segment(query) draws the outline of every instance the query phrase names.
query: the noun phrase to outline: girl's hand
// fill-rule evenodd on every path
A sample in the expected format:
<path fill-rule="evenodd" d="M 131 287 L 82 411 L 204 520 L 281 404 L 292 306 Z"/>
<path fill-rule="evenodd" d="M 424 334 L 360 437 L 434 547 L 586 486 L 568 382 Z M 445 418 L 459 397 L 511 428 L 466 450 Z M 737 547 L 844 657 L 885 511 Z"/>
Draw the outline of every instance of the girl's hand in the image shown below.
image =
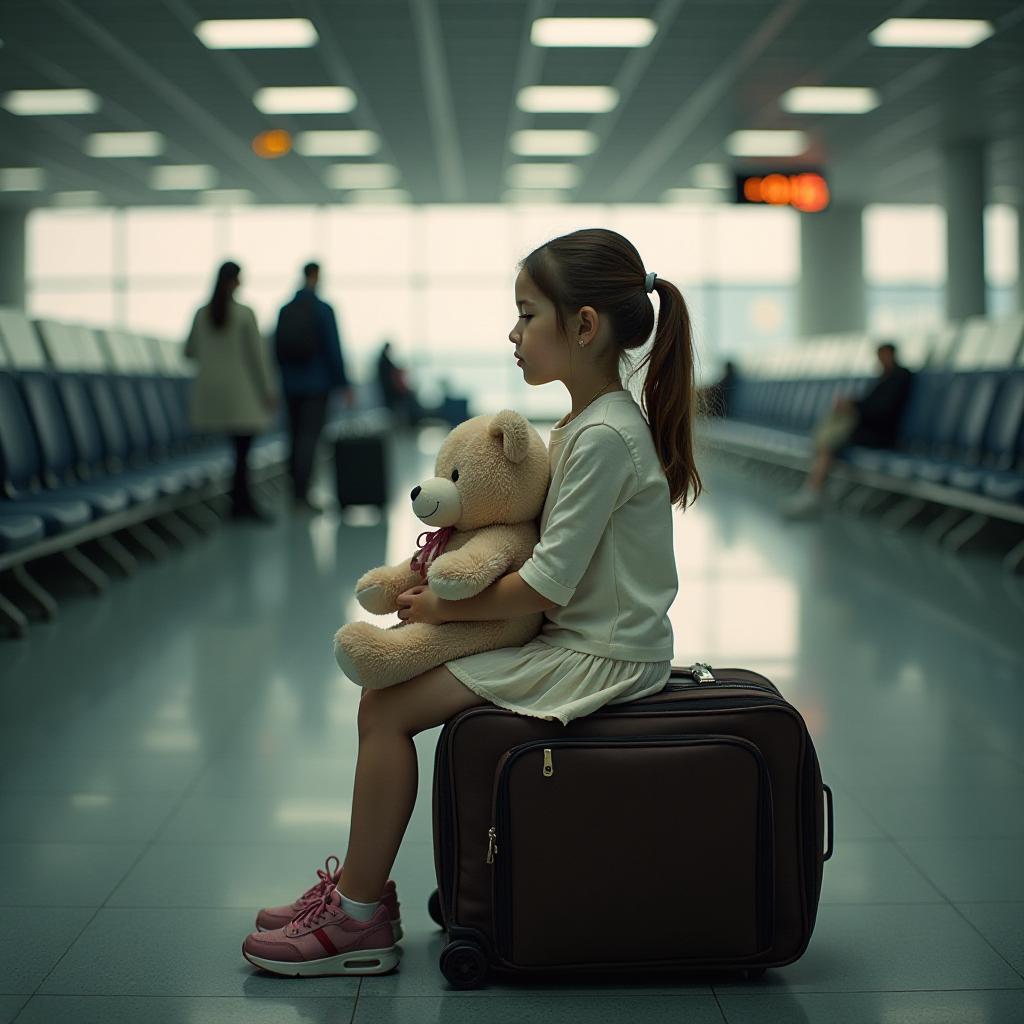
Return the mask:
<path fill-rule="evenodd" d="M 439 598 L 427 585 L 420 585 L 403 592 L 397 598 L 399 618 L 404 622 L 421 622 L 435 625 L 439 625 L 452 620 L 444 614 L 446 602 Z"/>

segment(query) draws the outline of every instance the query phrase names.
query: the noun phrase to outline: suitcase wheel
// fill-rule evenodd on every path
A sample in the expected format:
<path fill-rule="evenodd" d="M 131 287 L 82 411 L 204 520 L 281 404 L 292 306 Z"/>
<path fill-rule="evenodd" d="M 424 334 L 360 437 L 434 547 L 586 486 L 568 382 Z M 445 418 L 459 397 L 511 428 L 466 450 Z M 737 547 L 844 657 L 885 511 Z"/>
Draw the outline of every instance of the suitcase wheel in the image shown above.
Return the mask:
<path fill-rule="evenodd" d="M 444 920 L 442 915 L 440 899 L 438 890 L 435 889 L 429 898 L 428 903 L 428 913 L 432 920 L 440 927 L 445 928 Z"/>
<path fill-rule="evenodd" d="M 766 974 L 766 968 L 762 967 L 758 967 L 756 968 L 746 968 L 741 971 L 741 975 L 742 979 L 750 981 L 759 980 Z"/>
<path fill-rule="evenodd" d="M 445 978 L 453 987 L 461 989 L 482 988 L 486 981 L 488 970 L 487 959 L 482 949 L 474 943 L 461 940 L 449 944 L 441 953 L 440 962 L 440 969 Z"/>

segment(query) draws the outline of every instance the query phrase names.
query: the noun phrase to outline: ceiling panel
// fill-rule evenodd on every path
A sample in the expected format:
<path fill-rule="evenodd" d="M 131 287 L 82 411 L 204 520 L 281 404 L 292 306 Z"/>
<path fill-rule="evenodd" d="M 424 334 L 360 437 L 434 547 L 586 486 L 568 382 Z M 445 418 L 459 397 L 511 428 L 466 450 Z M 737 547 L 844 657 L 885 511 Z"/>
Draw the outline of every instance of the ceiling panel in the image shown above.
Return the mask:
<path fill-rule="evenodd" d="M 811 135 L 811 150 L 790 165 L 814 163 L 829 172 L 837 201 L 939 201 L 943 145 L 971 138 L 989 146 L 991 198 L 1024 202 L 1024 3 L 1009 0 L 784 0 L 375 0 L 5 0 L 0 6 L 0 89 L 86 87 L 102 96 L 102 110 L 90 116 L 27 118 L 0 112 L 0 166 L 43 166 L 50 186 L 44 193 L 0 193 L 2 205 L 47 205 L 53 191 L 91 189 L 117 204 L 195 203 L 194 193 L 152 191 L 149 172 L 158 163 L 209 163 L 217 169 L 218 187 L 250 189 L 261 202 L 345 202 L 349 194 L 325 187 L 325 169 L 338 158 L 289 156 L 261 161 L 250 149 L 253 136 L 266 129 L 369 128 L 382 136 L 381 153 L 351 162 L 391 162 L 415 202 L 498 202 L 506 188 L 510 132 L 522 128 L 589 128 L 599 134 L 599 151 L 578 161 L 582 182 L 568 197 L 579 202 L 657 201 L 668 188 L 686 185 L 694 164 L 729 161 L 722 147 L 727 134 L 741 128 L 801 127 Z M 534 50 L 528 40 L 534 16 L 652 15 L 660 23 L 656 43 L 647 51 L 595 48 Z M 322 39 L 307 50 L 209 51 L 191 32 L 196 21 L 215 17 L 310 17 Z M 891 15 L 986 17 L 998 28 L 992 39 L 969 51 L 876 48 L 868 43 L 869 30 Z M 515 92 L 523 84 L 615 84 L 623 93 L 619 108 L 607 115 L 527 115 L 515 109 Z M 348 85 L 357 93 L 358 106 L 349 114 L 270 117 L 255 110 L 253 91 L 271 85 Z M 778 97 L 793 85 L 867 85 L 880 90 L 882 106 L 864 117 L 791 116 L 780 111 Z M 156 130 L 167 136 L 167 152 L 157 159 L 98 160 L 83 154 L 84 138 L 93 131 Z"/>

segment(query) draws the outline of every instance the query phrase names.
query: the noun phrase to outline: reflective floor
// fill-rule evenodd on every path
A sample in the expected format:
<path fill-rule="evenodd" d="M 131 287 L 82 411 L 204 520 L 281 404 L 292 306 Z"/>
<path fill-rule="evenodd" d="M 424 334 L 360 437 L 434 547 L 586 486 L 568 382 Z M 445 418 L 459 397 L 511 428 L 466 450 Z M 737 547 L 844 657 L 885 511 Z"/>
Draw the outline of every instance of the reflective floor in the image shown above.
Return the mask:
<path fill-rule="evenodd" d="M 35 625 L 27 642 L 0 642 L 3 705 L 0 774 L 0 1020 L 255 1022 L 614 1022 L 620 1021 L 755 1022 L 1010 1022 L 1024 1020 L 1024 588 L 983 559 L 953 561 L 913 538 L 893 539 L 869 523 L 837 518 L 816 524 L 784 524 L 773 511 L 775 499 L 729 466 L 707 465 L 710 493 L 678 521 L 676 550 L 682 589 L 674 611 L 677 662 L 751 666 L 773 678 L 807 718 L 837 802 L 837 853 L 827 867 L 818 927 L 805 957 L 755 983 L 655 980 L 580 985 L 497 984 L 472 993 L 450 990 L 436 966 L 443 940 L 425 910 L 433 884 L 429 778 L 437 730 L 420 736 L 420 798 L 395 870 L 406 934 L 402 967 L 389 977 L 287 981 L 260 975 L 240 958 L 239 945 L 259 905 L 287 901 L 307 886 L 327 853 L 344 851 L 354 760 L 358 690 L 335 669 L 330 642 L 339 623 L 358 614 L 350 590 L 363 570 L 412 551 L 420 526 L 406 509 L 407 491 L 431 469 L 440 436 L 425 434 L 396 453 L 394 500 L 384 522 L 362 510 L 260 527 L 229 527 L 112 587 L 103 599 L 71 599 L 54 625 Z M 608 895 L 623 900 L 622 913 L 646 913 L 646 880 L 638 876 L 636 889 Z"/>

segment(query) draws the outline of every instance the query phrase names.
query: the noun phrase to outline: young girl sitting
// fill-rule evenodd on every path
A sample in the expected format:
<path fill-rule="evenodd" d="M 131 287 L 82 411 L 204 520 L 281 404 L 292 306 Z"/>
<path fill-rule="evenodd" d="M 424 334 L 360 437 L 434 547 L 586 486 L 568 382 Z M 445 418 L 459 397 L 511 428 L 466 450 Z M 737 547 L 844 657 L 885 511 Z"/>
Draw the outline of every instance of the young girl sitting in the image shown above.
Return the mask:
<path fill-rule="evenodd" d="M 415 735 L 473 706 L 490 703 L 527 715 L 567 722 L 610 704 L 634 700 L 662 690 L 669 678 L 674 636 L 667 613 L 677 593 L 672 506 L 687 507 L 703 489 L 693 455 L 694 381 L 691 330 L 686 304 L 676 286 L 646 270 L 633 244 L 612 230 L 588 229 L 561 236 L 539 247 L 522 262 L 514 287 L 518 318 L 509 335 L 527 384 L 563 383 L 570 394 L 572 409 L 552 430 L 549 447 L 551 482 L 532 558 L 472 599 L 447 602 L 422 585 L 401 594 L 399 618 L 409 622 L 479 621 L 545 612 L 543 631 L 526 646 L 488 651 L 457 659 L 390 688 L 363 691 L 358 713 L 359 743 L 347 855 L 342 866 L 331 856 L 317 883 L 289 906 L 264 909 L 242 949 L 247 960 L 267 970 L 290 976 L 384 973 L 399 963 L 400 924 L 395 886 L 388 878 L 412 812 L 418 786 Z M 652 347 L 633 372 L 648 365 L 641 407 L 621 383 L 621 367 L 632 365 L 628 352 L 644 345 L 654 329 L 653 290 L 660 296 L 660 312 Z"/>

